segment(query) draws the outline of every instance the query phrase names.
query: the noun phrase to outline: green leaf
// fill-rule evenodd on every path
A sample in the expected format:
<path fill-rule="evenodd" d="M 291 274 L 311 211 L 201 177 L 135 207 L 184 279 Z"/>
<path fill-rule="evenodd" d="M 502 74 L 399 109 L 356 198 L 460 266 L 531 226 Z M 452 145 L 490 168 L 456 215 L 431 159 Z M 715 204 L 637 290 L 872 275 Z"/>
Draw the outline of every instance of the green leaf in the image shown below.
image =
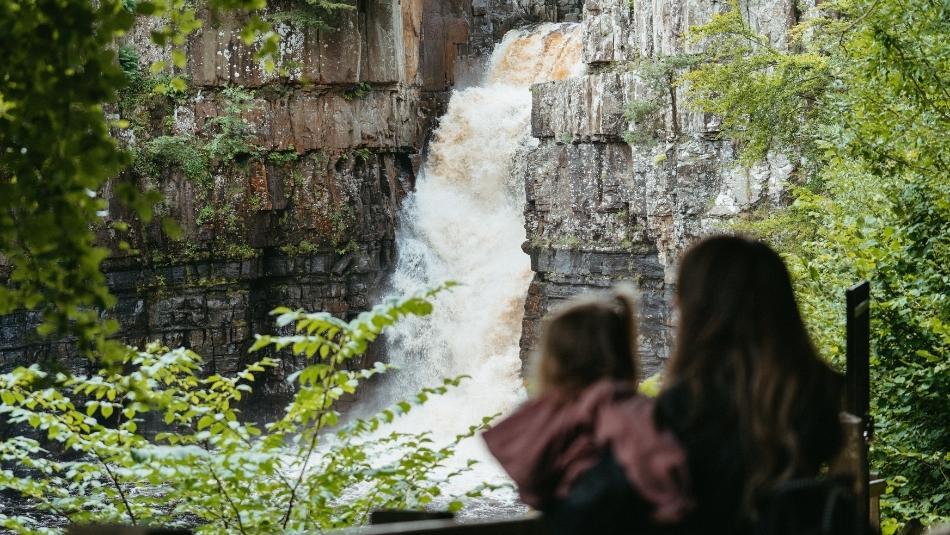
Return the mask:
<path fill-rule="evenodd" d="M 187 60 L 184 52 L 180 50 L 176 49 L 171 51 L 171 56 L 174 66 L 180 68 L 184 68 L 186 64 Z"/>
<path fill-rule="evenodd" d="M 214 416 L 209 415 L 205 415 L 198 420 L 197 427 L 199 431 L 206 428 L 215 422 Z"/>
<path fill-rule="evenodd" d="M 179 241 L 182 237 L 182 230 L 177 221 L 169 217 L 162 218 L 162 228 L 164 233 L 173 241 Z"/>
<path fill-rule="evenodd" d="M 170 82 L 171 89 L 177 92 L 185 92 L 187 89 L 187 84 L 183 78 L 178 76 L 171 78 Z"/>
<path fill-rule="evenodd" d="M 252 353 L 264 348 L 271 344 L 272 340 L 270 336 L 262 335 L 255 335 L 255 340 L 254 344 L 250 347 L 248 351 Z"/>

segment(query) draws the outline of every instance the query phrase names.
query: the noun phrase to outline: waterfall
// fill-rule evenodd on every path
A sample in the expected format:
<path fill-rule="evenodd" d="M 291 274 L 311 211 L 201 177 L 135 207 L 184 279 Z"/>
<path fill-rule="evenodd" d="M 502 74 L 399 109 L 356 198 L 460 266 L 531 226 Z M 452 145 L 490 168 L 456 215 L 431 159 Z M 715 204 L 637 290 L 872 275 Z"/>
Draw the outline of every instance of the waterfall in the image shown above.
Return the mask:
<path fill-rule="evenodd" d="M 524 396 L 519 346 L 525 296 L 532 276 L 529 257 L 520 249 L 525 239 L 523 177 L 511 172 L 516 152 L 535 139 L 530 137 L 531 83 L 568 78 L 582 69 L 580 31 L 576 24 L 547 24 L 532 29 L 510 31 L 494 51 L 483 84 L 454 92 L 432 141 L 414 192 L 404 201 L 397 238 L 398 262 L 390 284 L 395 295 L 407 295 L 453 279 L 463 285 L 435 297 L 433 314 L 426 318 L 411 318 L 400 323 L 389 336 L 390 361 L 401 368 L 383 389 L 384 402 L 408 398 L 422 387 L 439 384 L 444 377 L 471 376 L 459 388 L 413 411 L 395 424 L 399 430 L 410 432 L 432 431 L 436 441 L 447 441 L 488 415 L 509 412 Z M 468 440 L 459 450 L 460 463 L 471 457 L 481 462 L 476 472 L 458 486 L 503 478 L 479 440 Z"/>

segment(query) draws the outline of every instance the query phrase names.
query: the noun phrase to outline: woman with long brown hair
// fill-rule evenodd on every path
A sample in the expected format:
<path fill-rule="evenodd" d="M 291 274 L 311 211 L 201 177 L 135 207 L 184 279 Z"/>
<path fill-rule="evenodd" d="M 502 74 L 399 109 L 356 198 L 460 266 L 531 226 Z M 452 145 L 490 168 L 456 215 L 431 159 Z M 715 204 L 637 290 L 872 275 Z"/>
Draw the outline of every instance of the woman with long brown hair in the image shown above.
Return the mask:
<path fill-rule="evenodd" d="M 687 533 L 743 533 L 756 521 L 771 490 L 785 479 L 817 476 L 821 466 L 832 459 L 843 445 L 838 418 L 840 407 L 840 377 L 820 359 L 812 345 L 799 312 L 788 271 L 781 258 L 764 243 L 739 237 L 719 236 L 702 240 L 682 257 L 676 290 L 679 319 L 676 349 L 665 371 L 665 387 L 658 398 L 655 415 L 657 427 L 671 430 L 685 449 L 695 507 L 686 522 Z"/>

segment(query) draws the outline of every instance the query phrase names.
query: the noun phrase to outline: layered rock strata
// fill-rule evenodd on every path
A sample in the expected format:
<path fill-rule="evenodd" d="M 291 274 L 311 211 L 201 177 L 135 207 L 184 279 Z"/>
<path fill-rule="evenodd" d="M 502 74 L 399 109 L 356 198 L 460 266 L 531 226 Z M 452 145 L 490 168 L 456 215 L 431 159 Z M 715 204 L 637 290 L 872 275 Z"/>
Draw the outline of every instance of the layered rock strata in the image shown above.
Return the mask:
<path fill-rule="evenodd" d="M 581 18 L 584 0 L 472 0 L 472 29 L 468 53 L 482 56 L 490 54 L 495 44 L 499 42 L 506 32 L 514 28 L 542 22 L 578 22 Z"/>
<path fill-rule="evenodd" d="M 275 16 L 282 39 L 277 71 L 269 74 L 239 37 L 243 21 L 205 16 L 205 27 L 186 44 L 187 65 L 180 72 L 189 82 L 187 90 L 160 97 L 150 89 L 171 71 L 149 76 L 148 66 L 171 53 L 149 43 L 153 23 L 142 23 L 119 45 L 124 69 L 134 71 L 128 63 L 138 62 L 131 87 L 110 111 L 133 125 L 115 135 L 136 154 L 134 167 L 125 178 L 162 194 L 154 220 L 146 225 L 114 199 L 112 183 L 99 193 L 110 200 L 110 213 L 98 230 L 99 241 L 114 251 L 104 268 L 119 305 L 104 314 L 120 320 L 120 337 L 136 346 L 155 339 L 171 347 L 184 345 L 203 355 L 211 372 L 229 373 L 244 365 L 253 334 L 274 331 L 268 311 L 279 305 L 329 311 L 347 318 L 372 305 L 394 264 L 394 235 L 399 201 L 411 190 L 423 146 L 453 84 L 458 53 L 468 44 L 471 9 L 469 0 L 385 0 L 356 3 L 326 30 Z M 23 312 L 0 318 L 0 367 L 49 358 L 72 362 L 70 341 L 49 342 L 33 335 L 38 317 Z M 180 242 L 163 232 L 162 218 L 173 218 L 183 230 Z M 279 377 L 265 388 L 287 389 Z"/>
<path fill-rule="evenodd" d="M 162 193 L 154 221 L 143 224 L 115 199 L 113 183 L 99 193 L 110 200 L 110 212 L 98 230 L 99 241 L 114 251 L 104 267 L 118 306 L 103 314 L 120 320 L 120 338 L 137 346 L 156 339 L 170 347 L 187 346 L 204 356 L 209 370 L 226 374 L 244 365 L 254 333 L 273 332 L 269 310 L 279 305 L 329 311 L 345 318 L 365 309 L 377 299 L 395 262 L 394 235 L 400 200 L 412 189 L 425 144 L 460 76 L 478 76 L 478 67 L 507 30 L 528 23 L 579 19 L 583 0 L 353 0 L 354 10 L 343 13 L 329 29 L 310 25 L 292 14 L 305 3 L 285 0 L 270 14 L 282 39 L 276 72 L 267 72 L 239 36 L 243 20 L 204 14 L 205 27 L 186 44 L 187 65 L 176 73 L 188 79 L 188 89 L 161 97 L 151 91 L 173 71 L 148 75 L 150 64 L 169 59 L 171 50 L 153 45 L 148 38 L 159 22 L 141 21 L 119 46 L 120 58 L 132 77 L 131 87 L 108 112 L 133 124 L 115 135 L 136 154 L 136 164 L 125 179 Z M 52 358 L 79 368 L 87 365 L 82 359 L 71 359 L 71 342 L 40 339 L 35 334 L 36 314 L 19 313 L 0 318 L 0 368 Z M 283 371 L 258 388 L 283 396 L 288 388 L 282 377 L 299 363 L 283 362 Z M 182 240 L 170 240 L 160 221 L 171 217 L 182 228 Z M 280 403 L 257 403 L 263 412 Z"/>
<path fill-rule="evenodd" d="M 625 0 L 588 0 L 584 6 L 585 58 L 588 76 L 533 86 L 532 134 L 540 141 L 518 168 L 524 175 L 527 197 L 525 214 L 528 238 L 524 248 L 531 257 L 535 274 L 527 301 L 522 340 L 523 358 L 533 349 L 543 315 L 562 300 L 583 291 L 605 288 L 619 282 L 630 282 L 640 293 L 641 322 L 640 345 L 645 374 L 656 372 L 670 352 L 673 321 L 671 303 L 677 258 L 686 246 L 700 236 L 722 227 L 724 222 L 746 211 L 783 202 L 783 187 L 796 170 L 788 158 L 777 155 L 748 169 L 737 164 L 735 147 L 720 138 L 715 118 L 684 107 L 684 87 L 673 84 L 681 58 L 699 49 L 685 39 L 689 27 L 706 22 L 724 5 L 690 0 L 629 1 Z M 751 25 L 781 47 L 797 16 L 794 0 L 767 2 L 741 1 L 740 6 Z"/>

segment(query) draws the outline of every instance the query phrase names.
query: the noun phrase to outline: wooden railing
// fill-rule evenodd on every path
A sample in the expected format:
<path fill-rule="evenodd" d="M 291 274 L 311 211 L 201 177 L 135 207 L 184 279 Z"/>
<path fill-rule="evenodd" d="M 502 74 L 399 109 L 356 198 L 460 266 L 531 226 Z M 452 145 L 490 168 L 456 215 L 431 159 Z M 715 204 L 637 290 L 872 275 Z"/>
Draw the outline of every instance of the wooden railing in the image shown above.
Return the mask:
<path fill-rule="evenodd" d="M 454 520 L 430 520 L 384 524 L 350 530 L 341 531 L 338 535 L 433 535 L 450 533 L 460 535 L 544 535 L 544 530 L 540 515 L 536 514 L 531 514 L 520 518 L 497 520 L 465 522 L 460 523 Z"/>

